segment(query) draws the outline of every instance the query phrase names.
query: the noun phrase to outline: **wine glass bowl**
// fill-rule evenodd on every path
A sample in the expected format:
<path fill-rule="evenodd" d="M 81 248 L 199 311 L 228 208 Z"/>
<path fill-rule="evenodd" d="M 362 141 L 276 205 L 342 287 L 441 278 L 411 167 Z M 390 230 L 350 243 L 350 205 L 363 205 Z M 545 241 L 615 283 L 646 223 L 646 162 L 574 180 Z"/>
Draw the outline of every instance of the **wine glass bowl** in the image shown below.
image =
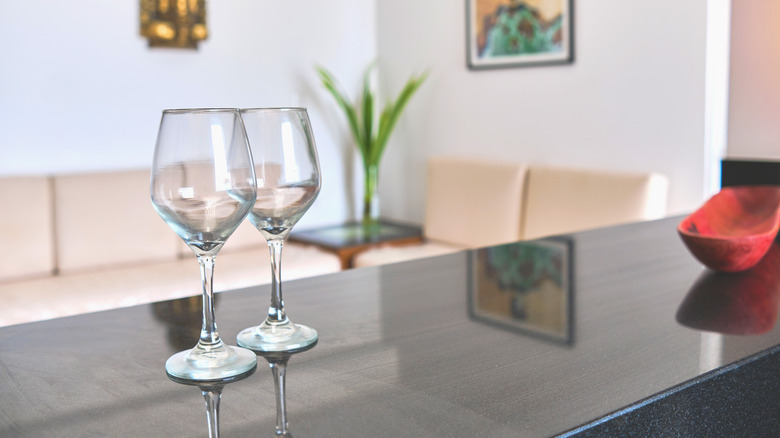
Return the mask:
<path fill-rule="evenodd" d="M 291 322 L 285 312 L 282 297 L 281 262 L 283 242 L 295 224 L 299 221 L 315 200 L 321 187 L 319 161 L 307 111 L 303 108 L 254 108 L 240 110 L 253 155 L 257 182 L 257 198 L 248 218 L 265 238 L 271 254 L 272 284 L 272 295 L 267 317 L 261 325 L 242 330 L 237 337 L 238 345 L 256 351 L 267 352 L 296 350 L 312 344 L 319 338 L 315 329 Z"/>
<path fill-rule="evenodd" d="M 166 363 L 166 372 L 175 378 L 202 381 L 214 381 L 241 375 L 256 367 L 256 355 L 250 351 L 225 345 L 218 334 L 215 318 L 213 294 L 213 272 L 216 256 L 226 241 L 248 214 L 256 199 L 256 185 L 252 159 L 241 117 L 237 109 L 163 110 L 153 162 L 150 188 L 152 204 L 159 215 L 184 241 L 195 254 L 200 265 L 203 288 L 203 323 L 199 340 L 195 348 L 174 354 Z"/>
<path fill-rule="evenodd" d="M 215 172 L 211 163 L 194 163 L 185 167 L 181 165 L 159 171 L 157 184 L 160 189 L 169 190 L 167 194 L 157 196 L 158 201 L 155 205 L 158 212 L 164 219 L 196 254 L 206 254 L 218 251 L 248 213 L 253 193 L 247 185 L 216 191 L 207 186 L 215 181 Z M 171 192 L 176 187 L 176 193 Z"/>

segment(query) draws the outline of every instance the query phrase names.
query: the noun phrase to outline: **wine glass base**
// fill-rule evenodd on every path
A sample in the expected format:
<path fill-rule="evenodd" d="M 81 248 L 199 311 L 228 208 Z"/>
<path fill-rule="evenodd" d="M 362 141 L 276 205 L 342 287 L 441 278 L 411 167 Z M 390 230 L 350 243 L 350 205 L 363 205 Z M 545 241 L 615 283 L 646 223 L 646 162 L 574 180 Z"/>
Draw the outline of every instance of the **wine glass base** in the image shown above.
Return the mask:
<path fill-rule="evenodd" d="M 258 326 L 245 329 L 240 332 L 237 337 L 237 344 L 242 347 L 255 351 L 264 352 L 285 352 L 302 349 L 317 342 L 318 338 L 318 334 L 316 330 L 307 326 L 290 322 L 276 325 L 265 322 Z"/>
<path fill-rule="evenodd" d="M 196 348 L 176 353 L 167 360 L 165 367 L 167 374 L 177 379 L 202 382 L 213 381 L 222 381 L 240 376 L 253 371 L 257 365 L 256 354 L 250 350 L 225 345 L 218 355 L 199 353 Z"/>

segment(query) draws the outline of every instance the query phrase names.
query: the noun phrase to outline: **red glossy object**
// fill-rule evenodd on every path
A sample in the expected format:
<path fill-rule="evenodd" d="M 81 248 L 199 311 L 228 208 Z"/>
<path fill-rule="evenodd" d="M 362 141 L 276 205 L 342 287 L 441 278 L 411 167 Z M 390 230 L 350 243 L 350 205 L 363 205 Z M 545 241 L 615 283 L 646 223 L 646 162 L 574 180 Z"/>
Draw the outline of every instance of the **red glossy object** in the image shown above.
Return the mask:
<path fill-rule="evenodd" d="M 696 211 L 684 219 L 678 226 L 678 232 L 691 253 L 706 266 L 717 271 L 730 272 L 738 272 L 751 268 L 764 256 L 780 230 L 780 186 L 740 186 L 723 188 Z"/>
<path fill-rule="evenodd" d="M 737 273 L 727 273 L 704 271 L 693 285 L 688 294 L 681 304 L 676 316 L 677 321 L 686 326 L 696 329 L 736 335 L 749 335 L 765 333 L 773 328 L 776 323 L 780 301 L 780 247 L 774 243 L 759 263 L 749 270 Z"/>

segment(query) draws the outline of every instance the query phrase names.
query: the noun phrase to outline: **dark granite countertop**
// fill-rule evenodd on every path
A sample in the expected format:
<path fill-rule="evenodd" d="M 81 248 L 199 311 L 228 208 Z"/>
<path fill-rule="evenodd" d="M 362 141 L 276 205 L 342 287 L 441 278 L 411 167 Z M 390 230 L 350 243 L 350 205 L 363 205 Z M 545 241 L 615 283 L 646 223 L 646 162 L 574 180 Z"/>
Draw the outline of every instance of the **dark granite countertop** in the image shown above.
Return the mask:
<path fill-rule="evenodd" d="M 778 366 L 777 288 L 756 286 L 748 276 L 726 288 L 728 281 L 707 272 L 687 251 L 674 231 L 679 218 L 591 231 L 551 240 L 568 248 L 563 293 L 545 292 L 557 299 L 513 301 L 510 322 L 492 321 L 476 310 L 476 292 L 492 290 L 489 281 L 481 286 L 480 253 L 468 252 L 287 282 L 283 293 L 290 318 L 318 329 L 321 339 L 314 349 L 291 357 L 288 368 L 288 416 L 294 437 L 531 437 L 563 434 L 597 436 L 768 436 L 780 429 L 777 370 Z M 200 328 L 199 299 L 192 298 L 0 328 L 0 436 L 207 436 L 205 414 L 199 389 L 170 382 L 164 371 L 165 360 L 176 351 L 193 346 Z M 273 436 L 275 417 L 273 382 L 262 359 L 255 375 L 224 387 L 220 416 L 223 436 Z M 239 330 L 261 322 L 270 296 L 268 285 L 218 294 L 216 312 L 221 336 L 232 345 Z M 746 293 L 761 294 L 767 304 L 752 307 L 739 304 Z M 551 275 L 533 287 L 542 289 L 561 279 Z M 219 282 L 219 259 L 214 280 Z"/>

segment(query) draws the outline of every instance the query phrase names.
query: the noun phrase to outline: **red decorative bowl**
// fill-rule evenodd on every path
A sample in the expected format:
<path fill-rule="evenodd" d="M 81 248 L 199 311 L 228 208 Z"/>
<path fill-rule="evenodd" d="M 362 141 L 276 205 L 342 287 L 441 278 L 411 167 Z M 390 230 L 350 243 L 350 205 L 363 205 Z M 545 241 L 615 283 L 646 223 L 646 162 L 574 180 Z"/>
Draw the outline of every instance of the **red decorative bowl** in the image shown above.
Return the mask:
<path fill-rule="evenodd" d="M 705 265 L 713 270 L 725 272 L 740 272 L 753 267 L 766 253 L 780 230 L 780 186 L 738 186 L 724 188 L 708 200 L 696 211 L 684 219 L 678 226 L 677 230 L 690 252 Z"/>

